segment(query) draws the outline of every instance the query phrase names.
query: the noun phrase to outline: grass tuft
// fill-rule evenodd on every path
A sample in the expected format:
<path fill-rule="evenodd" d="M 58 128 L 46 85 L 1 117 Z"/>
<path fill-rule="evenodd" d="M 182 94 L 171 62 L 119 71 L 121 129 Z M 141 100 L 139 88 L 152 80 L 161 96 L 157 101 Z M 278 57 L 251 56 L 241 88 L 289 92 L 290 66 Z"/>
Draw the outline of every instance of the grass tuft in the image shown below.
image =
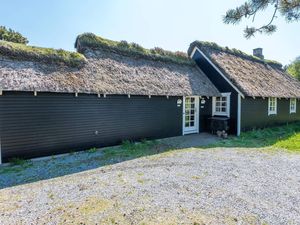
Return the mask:
<path fill-rule="evenodd" d="M 93 153 L 97 152 L 97 148 L 95 147 L 91 148 L 86 151 L 89 153 Z"/>
<path fill-rule="evenodd" d="M 186 53 L 182 52 L 173 52 L 165 50 L 161 48 L 156 47 L 152 49 L 146 49 L 136 43 L 129 43 L 126 41 L 121 41 L 119 42 L 105 39 L 92 33 L 83 33 L 76 38 L 75 47 L 78 51 L 83 53 L 87 49 L 102 49 L 128 55 L 135 57 L 145 57 L 150 58 L 153 60 L 170 61 L 175 63 L 182 64 L 194 65 L 195 63 L 190 59 Z"/>
<path fill-rule="evenodd" d="M 17 165 L 22 166 L 28 164 L 28 161 L 24 159 L 15 157 L 13 158 L 12 158 L 8 161 L 13 165 Z"/>
<path fill-rule="evenodd" d="M 84 65 L 86 61 L 85 57 L 81 54 L 76 52 L 71 52 L 60 49 L 44 48 L 40 47 L 28 46 L 23 44 L 15 43 L 4 41 L 0 41 L 0 55 L 2 55 L 14 59 L 27 60 L 31 60 L 39 62 L 59 64 L 60 65 L 65 65 L 73 67 L 80 67 Z"/>

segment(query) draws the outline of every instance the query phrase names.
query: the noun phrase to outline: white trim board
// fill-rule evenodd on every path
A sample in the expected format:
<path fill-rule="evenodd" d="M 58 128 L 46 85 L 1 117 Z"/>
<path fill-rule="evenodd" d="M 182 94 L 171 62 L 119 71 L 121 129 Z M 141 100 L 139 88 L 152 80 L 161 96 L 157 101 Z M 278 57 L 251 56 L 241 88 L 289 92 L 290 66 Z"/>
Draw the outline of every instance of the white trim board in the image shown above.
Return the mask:
<path fill-rule="evenodd" d="M 237 136 L 240 136 L 241 132 L 241 100 L 242 102 L 241 97 L 239 93 L 237 97 L 238 98 L 237 111 Z"/>
<path fill-rule="evenodd" d="M 2 163 L 2 155 L 1 142 L 1 136 L 0 138 L 0 166 Z"/>
<path fill-rule="evenodd" d="M 232 88 L 236 90 L 238 94 L 240 94 L 242 98 L 246 98 L 245 97 L 241 91 L 227 78 L 213 62 L 197 47 L 194 47 L 194 48 L 190 57 L 193 58 L 193 57 L 197 50 L 207 61 L 208 61 L 221 76 L 229 83 Z"/>

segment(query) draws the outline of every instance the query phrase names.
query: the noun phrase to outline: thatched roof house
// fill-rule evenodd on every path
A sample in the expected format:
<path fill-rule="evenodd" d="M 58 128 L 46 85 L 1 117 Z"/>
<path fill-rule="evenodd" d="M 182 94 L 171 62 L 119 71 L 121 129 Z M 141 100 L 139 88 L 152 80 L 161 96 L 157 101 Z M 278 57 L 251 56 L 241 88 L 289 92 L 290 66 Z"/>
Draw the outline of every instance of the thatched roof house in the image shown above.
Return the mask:
<path fill-rule="evenodd" d="M 216 45 L 199 42 L 192 43 L 188 53 L 166 51 L 160 48 L 146 49 L 137 44 L 124 41 L 118 42 L 105 39 L 90 33 L 85 33 L 77 37 L 75 44 L 76 52 L 35 47 L 0 41 L 0 163 L 15 157 L 29 158 L 119 144 L 126 140 L 135 141 L 145 139 L 156 139 L 203 132 L 214 132 L 221 131 L 239 135 L 241 131 L 300 120 L 300 102 L 295 98 L 300 98 L 300 83 L 285 73 L 279 64 L 247 55 L 237 50 L 230 50 Z"/>
<path fill-rule="evenodd" d="M 168 53 L 170 55 L 162 55 L 157 52 L 144 49 L 137 45 L 109 41 L 91 34 L 85 34 L 79 36 L 76 41 L 76 47 L 80 53 L 72 53 L 61 50 L 56 50 L 32 47 L 0 41 L 0 90 L 5 91 L 26 91 L 49 92 L 78 93 L 107 94 L 153 95 L 183 96 L 187 95 L 215 96 L 220 94 L 215 87 L 199 68 L 187 56 Z"/>
<path fill-rule="evenodd" d="M 254 56 L 248 55 L 236 49 L 231 50 L 231 49 L 221 47 L 214 43 L 195 41 L 190 46 L 188 52 L 190 56 L 197 47 L 229 80 L 246 96 L 257 97 L 267 97 L 290 98 L 300 98 L 300 82 L 295 78 L 289 75 L 282 69 L 282 65 L 274 61 L 263 60 Z"/>

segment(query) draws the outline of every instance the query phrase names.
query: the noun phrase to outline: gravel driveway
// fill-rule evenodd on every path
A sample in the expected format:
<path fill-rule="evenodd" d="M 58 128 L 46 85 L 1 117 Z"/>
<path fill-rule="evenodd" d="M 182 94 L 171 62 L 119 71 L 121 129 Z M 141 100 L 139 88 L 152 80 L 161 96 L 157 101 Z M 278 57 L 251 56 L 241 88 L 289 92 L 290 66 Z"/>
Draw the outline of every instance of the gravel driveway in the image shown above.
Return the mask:
<path fill-rule="evenodd" d="M 55 178 L 7 188 L 0 190 L 0 218 L 1 224 L 133 224 L 300 224 L 300 155 L 287 153 L 280 151 L 268 151 L 257 149 L 224 149 L 218 148 L 208 149 L 188 148 L 135 159 Z"/>

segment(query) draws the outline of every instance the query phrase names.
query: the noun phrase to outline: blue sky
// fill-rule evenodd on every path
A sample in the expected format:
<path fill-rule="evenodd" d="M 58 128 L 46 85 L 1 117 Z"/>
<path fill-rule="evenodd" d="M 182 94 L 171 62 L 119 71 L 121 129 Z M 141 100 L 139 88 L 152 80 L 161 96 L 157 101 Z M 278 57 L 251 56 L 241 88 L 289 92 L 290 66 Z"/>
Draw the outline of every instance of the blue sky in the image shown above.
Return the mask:
<path fill-rule="evenodd" d="M 265 57 L 287 64 L 300 54 L 300 46 L 299 42 L 300 32 L 300 23 L 286 24 L 282 18 L 278 18 L 275 22 L 280 26 L 278 32 L 270 36 L 259 35 L 249 40 L 244 39 L 242 31 L 247 23 L 251 25 L 252 21 L 244 22 L 236 26 L 222 24 L 222 17 L 227 9 L 238 6 L 244 0 L 213 0 L 209 1 L 199 0 L 95 0 L 53 0 L 49 1 L 33 0 L 1 0 L 0 24 L 15 29 L 28 37 L 30 45 L 34 45 L 46 47 L 61 48 L 74 51 L 73 45 L 77 35 L 84 32 L 92 32 L 103 37 L 115 40 L 125 40 L 138 43 L 147 48 L 158 46 L 173 51 L 179 50 L 186 51 L 190 43 L 195 40 L 212 41 L 224 46 L 240 49 L 248 53 L 252 53 L 252 48 L 263 47 Z M 267 11 L 256 18 L 255 25 L 262 25 L 269 17 L 272 11 Z"/>

